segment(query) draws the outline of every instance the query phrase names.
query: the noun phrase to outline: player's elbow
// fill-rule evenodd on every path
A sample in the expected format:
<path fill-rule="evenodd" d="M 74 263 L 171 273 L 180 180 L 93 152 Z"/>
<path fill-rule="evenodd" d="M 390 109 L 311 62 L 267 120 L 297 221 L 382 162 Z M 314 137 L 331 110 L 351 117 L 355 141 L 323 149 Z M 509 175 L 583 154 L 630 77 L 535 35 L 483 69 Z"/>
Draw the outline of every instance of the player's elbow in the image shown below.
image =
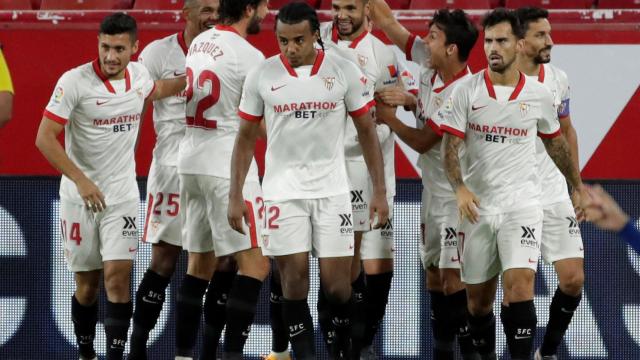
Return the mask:
<path fill-rule="evenodd" d="M 12 95 L 9 93 L 2 93 L 2 96 L 0 96 L 0 128 L 4 127 L 12 118 Z"/>
<path fill-rule="evenodd" d="M 9 111 L 2 110 L 4 111 L 0 111 L 0 128 L 2 128 L 6 125 L 8 124 L 11 119 L 12 116 L 11 109 L 7 110 Z"/>

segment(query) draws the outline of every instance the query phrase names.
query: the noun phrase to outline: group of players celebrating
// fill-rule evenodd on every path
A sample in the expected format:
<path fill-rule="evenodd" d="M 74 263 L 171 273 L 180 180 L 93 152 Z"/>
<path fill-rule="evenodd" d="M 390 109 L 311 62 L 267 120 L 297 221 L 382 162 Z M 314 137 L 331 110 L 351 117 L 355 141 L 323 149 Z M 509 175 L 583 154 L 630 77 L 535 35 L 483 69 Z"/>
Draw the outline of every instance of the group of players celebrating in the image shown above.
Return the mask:
<path fill-rule="evenodd" d="M 41 123 L 35 143 L 49 162 L 63 173 L 60 189 L 63 248 L 68 265 L 75 276 L 76 290 L 72 298 L 72 318 L 81 360 L 97 359 L 94 346 L 99 280 L 103 273 L 107 299 L 105 322 L 108 359 L 123 359 L 131 316 L 133 323 L 128 360 L 146 359 L 147 340 L 159 317 L 181 248 L 188 250 L 188 265 L 176 301 L 175 359 L 192 359 L 202 314 L 205 322 L 199 359 L 216 359 L 223 329 L 222 359 L 241 359 L 263 282 L 270 275 L 272 342 L 270 360 L 290 359 L 289 343 L 296 359 L 316 359 L 314 328 L 307 299 L 309 288 L 309 253 L 319 259 L 321 285 L 317 305 L 321 332 L 332 359 L 376 359 L 372 343 L 386 308 L 393 272 L 394 134 L 420 154 L 419 165 L 423 173 L 421 257 L 430 298 L 434 359 L 454 359 L 456 339 L 463 359 L 495 359 L 495 317 L 492 311 L 499 275 L 505 291 L 500 314 L 512 359 L 530 359 L 537 325 L 534 303 L 534 280 L 539 256 L 554 265 L 559 278 L 542 346 L 535 351 L 535 359 L 553 359 L 581 297 L 583 282 L 583 247 L 577 220 L 589 197 L 579 176 L 576 137 L 570 118 L 567 74 L 549 63 L 552 44 L 547 11 L 538 8 L 494 9 L 482 19 L 487 67 L 474 74 L 466 64 L 479 32 L 463 10 L 436 10 L 424 39 L 411 34 L 397 21 L 384 0 L 332 0 L 333 22 L 320 23 L 315 10 L 304 2 L 292 1 L 277 11 L 275 32 L 281 53 L 268 59 L 245 39 L 258 31 L 268 11 L 268 0 L 185 0 L 182 14 L 186 22 L 184 31 L 150 43 L 135 62 L 129 62 L 138 49 L 136 20 L 121 12 L 106 17 L 99 28 L 99 59 L 66 72 L 58 81 Z M 133 157 L 143 112 L 151 102 L 157 139 L 147 187 L 147 212 L 142 239 L 152 244 L 152 260 L 137 290 L 134 313 L 130 294 L 131 271 L 138 244 L 137 217 L 139 198 Z M 391 49 L 369 32 L 374 24 L 421 69 L 415 80 Z M 253 155 L 257 138 L 267 138 L 265 173 L 261 184 Z M 398 105 L 414 111 L 418 126 L 409 127 L 395 116 Z M 65 149 L 56 138 L 65 129 Z"/>

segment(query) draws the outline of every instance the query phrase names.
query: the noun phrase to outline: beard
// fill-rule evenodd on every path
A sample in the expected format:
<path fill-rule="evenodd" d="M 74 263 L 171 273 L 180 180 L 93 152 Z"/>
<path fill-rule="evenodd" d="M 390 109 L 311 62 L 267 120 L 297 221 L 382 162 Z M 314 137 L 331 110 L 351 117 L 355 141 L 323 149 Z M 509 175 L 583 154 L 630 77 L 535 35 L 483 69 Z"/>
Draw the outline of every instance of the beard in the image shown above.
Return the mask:
<path fill-rule="evenodd" d="M 551 60 L 550 52 L 549 55 L 543 54 L 543 52 L 550 51 L 552 47 L 546 47 L 542 49 L 541 49 L 534 58 L 533 61 L 534 59 L 535 64 L 545 64 L 550 62 Z"/>
<path fill-rule="evenodd" d="M 502 74 L 512 66 L 515 61 L 515 57 L 513 57 L 510 61 L 506 62 L 503 57 L 503 62 L 495 64 L 489 63 L 490 69 L 495 72 Z"/>
<path fill-rule="evenodd" d="M 247 34 L 254 35 L 259 33 L 261 29 L 261 23 L 263 19 L 259 18 L 257 14 L 253 14 L 255 15 L 251 18 L 249 23 L 247 27 Z"/>
<path fill-rule="evenodd" d="M 359 22 L 352 21 L 351 27 L 351 31 L 345 32 L 340 31 L 340 27 L 337 20 L 334 20 L 336 28 L 338 29 L 338 32 L 340 36 L 346 37 L 350 36 L 358 31 L 363 27 L 364 23 L 362 20 Z"/>

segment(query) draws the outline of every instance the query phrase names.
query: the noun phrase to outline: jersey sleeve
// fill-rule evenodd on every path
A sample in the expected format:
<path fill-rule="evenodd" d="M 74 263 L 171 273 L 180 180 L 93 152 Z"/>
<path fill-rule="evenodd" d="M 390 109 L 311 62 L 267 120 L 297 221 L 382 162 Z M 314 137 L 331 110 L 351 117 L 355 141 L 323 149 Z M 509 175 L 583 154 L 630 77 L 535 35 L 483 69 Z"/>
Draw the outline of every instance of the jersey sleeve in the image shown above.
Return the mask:
<path fill-rule="evenodd" d="M 464 139 L 465 135 L 465 130 L 467 125 L 469 102 L 469 95 L 465 88 L 458 85 L 453 91 L 451 95 L 431 119 L 432 121 L 442 133 L 447 133 Z"/>
<path fill-rule="evenodd" d="M 563 73 L 560 79 L 560 84 L 561 98 L 560 96 L 561 101 L 558 107 L 557 111 L 559 119 L 564 119 L 570 116 L 570 87 L 567 76 Z"/>
<path fill-rule="evenodd" d="M 162 78 L 163 60 L 167 54 L 163 54 L 159 51 L 159 47 L 156 42 L 152 42 L 143 49 L 138 58 L 138 62 L 145 66 L 153 80 L 158 80 Z"/>
<path fill-rule="evenodd" d="M 359 67 L 353 63 L 345 60 L 340 63 L 343 70 L 344 77 L 346 82 L 345 104 L 348 112 L 351 117 L 359 117 L 366 113 L 375 105 L 375 101 L 373 99 L 373 91 L 371 82 L 367 78 L 361 71 Z"/>
<path fill-rule="evenodd" d="M 538 128 L 538 135 L 542 138 L 552 138 L 560 135 L 561 133 L 558 118 L 558 113 L 554 106 L 553 96 L 550 91 L 545 88 L 542 89 L 541 104 L 541 114 L 538 120 L 537 126 Z"/>
<path fill-rule="evenodd" d="M 397 85 L 399 82 L 399 65 L 396 56 L 390 48 L 379 42 L 375 48 L 376 50 L 375 56 L 378 67 L 379 78 L 376 80 L 375 87 L 376 91 L 391 85 Z"/>
<path fill-rule="evenodd" d="M 144 96 L 145 100 L 146 99 L 154 92 L 155 88 L 156 87 L 155 82 L 147 68 L 144 66 L 140 66 L 140 78 L 143 83 L 142 89 Z"/>
<path fill-rule="evenodd" d="M 413 74 L 404 60 L 397 58 L 398 67 L 399 75 L 399 79 L 405 90 L 416 96 L 418 95 L 419 89 L 416 79 Z"/>
<path fill-rule="evenodd" d="M 259 83 L 260 67 L 254 67 L 246 76 L 242 92 L 242 94 L 238 111 L 238 115 L 243 119 L 248 121 L 257 122 L 262 120 L 264 112 L 264 102 L 259 90 Z"/>
<path fill-rule="evenodd" d="M 9 92 L 13 94 L 14 92 L 13 86 L 8 66 L 7 65 L 3 54 L 0 49 L 0 91 Z"/>
<path fill-rule="evenodd" d="M 79 101 L 79 93 L 77 88 L 78 80 L 73 76 L 72 72 L 66 72 L 58 81 L 48 104 L 45 109 L 43 116 L 61 124 L 64 125 L 68 122 L 73 111 Z"/>
<path fill-rule="evenodd" d="M 406 44 L 405 52 L 407 60 L 415 62 L 419 64 L 423 64 L 430 59 L 430 55 L 424 42 L 420 37 L 414 34 L 411 34 Z"/>

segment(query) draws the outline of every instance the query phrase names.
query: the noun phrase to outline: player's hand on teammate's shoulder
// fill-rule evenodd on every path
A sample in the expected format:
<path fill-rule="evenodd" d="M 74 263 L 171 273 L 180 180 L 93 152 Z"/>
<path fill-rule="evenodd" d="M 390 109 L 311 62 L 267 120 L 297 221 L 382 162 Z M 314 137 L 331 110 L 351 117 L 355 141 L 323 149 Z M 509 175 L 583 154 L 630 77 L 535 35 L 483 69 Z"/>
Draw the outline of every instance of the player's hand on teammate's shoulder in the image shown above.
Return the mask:
<path fill-rule="evenodd" d="M 479 218 L 478 209 L 480 202 L 476 195 L 469 190 L 465 185 L 459 185 L 455 192 L 459 211 L 461 219 L 467 218 L 470 222 L 474 224 L 478 222 Z"/>
<path fill-rule="evenodd" d="M 591 200 L 589 206 L 585 208 L 585 212 L 586 220 L 592 222 L 597 226 L 604 229 L 618 232 L 622 230 L 629 221 L 629 217 L 620 207 L 610 195 L 604 191 L 600 185 L 596 185 L 592 187 L 587 187 Z"/>
<path fill-rule="evenodd" d="M 98 187 L 87 177 L 83 177 L 76 182 L 76 185 L 78 192 L 84 201 L 87 208 L 95 213 L 100 212 L 106 209 L 106 205 L 104 196 Z"/>
<path fill-rule="evenodd" d="M 244 200 L 241 196 L 239 197 L 230 196 L 229 200 L 228 211 L 227 215 L 229 224 L 232 229 L 242 234 L 246 234 L 245 233 L 243 225 L 243 220 L 249 227 L 249 212 Z"/>
<path fill-rule="evenodd" d="M 389 215 L 389 208 L 385 193 L 379 192 L 374 192 L 369 206 L 370 212 L 370 221 L 373 229 L 377 229 L 382 227 L 387 223 Z"/>

